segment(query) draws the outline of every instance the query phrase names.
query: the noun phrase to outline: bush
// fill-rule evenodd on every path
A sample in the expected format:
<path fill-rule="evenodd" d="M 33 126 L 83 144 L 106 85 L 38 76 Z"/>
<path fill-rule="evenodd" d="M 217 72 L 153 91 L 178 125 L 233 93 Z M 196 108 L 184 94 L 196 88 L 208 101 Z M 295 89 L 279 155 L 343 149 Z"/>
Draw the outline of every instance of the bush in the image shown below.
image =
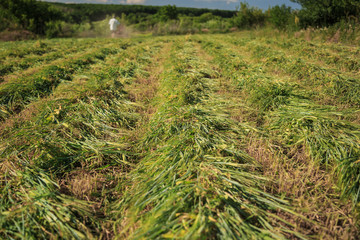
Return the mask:
<path fill-rule="evenodd" d="M 45 34 L 47 38 L 54 38 L 60 36 L 62 33 L 62 23 L 59 21 L 51 21 L 45 24 L 46 27 Z"/>
<path fill-rule="evenodd" d="M 275 6 L 269 10 L 269 16 L 270 14 L 269 22 L 275 26 L 277 28 L 283 30 L 287 28 L 287 26 L 291 24 L 291 21 L 293 18 L 291 7 L 286 7 L 285 3 L 281 6 Z"/>
<path fill-rule="evenodd" d="M 13 16 L 9 10 L 5 9 L 0 5 L 0 31 L 3 31 L 9 28 L 17 28 L 18 22 L 18 20 Z"/>
<path fill-rule="evenodd" d="M 241 29 L 248 28 L 255 26 L 259 26 L 264 24 L 265 20 L 265 15 L 261 9 L 254 7 L 249 7 L 248 3 L 244 3 L 240 2 L 240 8 L 235 17 L 233 18 L 235 26 Z"/>
<path fill-rule="evenodd" d="M 157 14 L 156 13 L 158 19 L 161 21 L 165 21 L 178 19 L 178 13 L 177 9 L 175 5 L 171 6 L 172 5 L 168 5 L 163 7 L 162 7 Z"/>

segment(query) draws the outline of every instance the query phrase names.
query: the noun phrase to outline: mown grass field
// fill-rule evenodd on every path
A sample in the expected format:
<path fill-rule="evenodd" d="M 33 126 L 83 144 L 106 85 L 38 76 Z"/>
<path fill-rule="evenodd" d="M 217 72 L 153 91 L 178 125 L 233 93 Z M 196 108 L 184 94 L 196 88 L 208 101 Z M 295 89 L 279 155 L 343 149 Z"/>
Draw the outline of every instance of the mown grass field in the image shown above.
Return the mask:
<path fill-rule="evenodd" d="M 65 39 L 0 43 L 0 239 L 355 239 L 359 238 L 360 165 L 360 47 L 307 41 L 282 37 L 260 37 L 250 31 L 226 35 L 201 35 L 154 37 L 141 37 L 129 39 Z"/>

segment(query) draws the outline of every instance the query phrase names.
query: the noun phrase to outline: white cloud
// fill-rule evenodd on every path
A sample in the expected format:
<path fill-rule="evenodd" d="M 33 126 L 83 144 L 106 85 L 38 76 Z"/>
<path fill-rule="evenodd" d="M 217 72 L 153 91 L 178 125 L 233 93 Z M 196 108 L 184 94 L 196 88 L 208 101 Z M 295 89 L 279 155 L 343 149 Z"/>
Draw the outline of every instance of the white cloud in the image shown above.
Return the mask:
<path fill-rule="evenodd" d="M 69 3 L 70 1 L 74 3 L 101 3 L 118 4 L 145 4 L 146 0 L 42 0 L 45 1 L 49 1 L 56 2 L 60 1 L 61 2 L 65 2 Z"/>
<path fill-rule="evenodd" d="M 228 4 L 233 3 L 237 3 L 240 1 L 238 0 L 195 0 L 193 1 L 200 2 L 226 2 Z"/>
<path fill-rule="evenodd" d="M 126 0 L 126 2 L 125 0 L 126 4 L 144 4 L 146 0 Z"/>

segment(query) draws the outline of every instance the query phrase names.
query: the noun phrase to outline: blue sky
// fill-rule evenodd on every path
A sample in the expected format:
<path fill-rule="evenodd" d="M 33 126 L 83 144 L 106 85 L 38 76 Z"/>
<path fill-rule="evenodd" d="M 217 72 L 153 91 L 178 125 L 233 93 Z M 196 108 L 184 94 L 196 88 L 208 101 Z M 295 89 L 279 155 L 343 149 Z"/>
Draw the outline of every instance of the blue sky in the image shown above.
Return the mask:
<path fill-rule="evenodd" d="M 179 7 L 184 7 L 207 8 L 214 9 L 235 10 L 240 4 L 240 0 L 46 0 L 44 1 L 53 2 L 76 3 L 91 3 L 114 4 L 136 4 L 161 6 L 162 5 L 175 5 Z M 247 0 L 249 5 L 258 7 L 263 9 L 267 9 L 270 6 L 280 5 L 285 4 L 294 8 L 300 8 L 299 5 L 294 3 L 289 0 Z"/>

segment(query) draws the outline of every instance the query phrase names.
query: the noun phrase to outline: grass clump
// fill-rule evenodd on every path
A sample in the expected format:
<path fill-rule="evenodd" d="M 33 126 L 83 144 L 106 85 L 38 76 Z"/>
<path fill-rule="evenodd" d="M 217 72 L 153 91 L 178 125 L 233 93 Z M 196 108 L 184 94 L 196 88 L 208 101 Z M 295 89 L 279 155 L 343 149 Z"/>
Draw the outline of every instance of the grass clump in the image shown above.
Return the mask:
<path fill-rule="evenodd" d="M 289 103 L 292 95 L 293 97 L 293 90 L 294 86 L 288 83 L 275 82 L 275 83 L 271 82 L 267 82 L 254 88 L 250 95 L 249 99 L 251 103 L 255 105 L 259 110 L 264 111 L 272 110 L 281 106 L 281 105 L 285 105 Z"/>
<path fill-rule="evenodd" d="M 52 102 L 48 102 L 47 105 L 39 115 L 35 124 L 30 128 L 25 128 L 20 130 L 14 129 L 15 133 L 18 137 L 13 139 L 12 143 L 8 141 L 7 145 L 3 151 L 3 156 L 8 156 L 20 150 L 20 154 L 30 154 L 35 157 L 33 160 L 36 165 L 60 175 L 70 169 L 84 165 L 90 168 L 102 166 L 108 164 L 117 164 L 117 162 L 127 162 L 126 160 L 128 155 L 126 150 L 130 145 L 116 142 L 120 129 L 133 128 L 137 122 L 138 116 L 135 112 L 136 106 L 127 100 L 121 83 L 117 81 L 112 81 L 108 79 L 107 82 L 101 82 L 95 90 L 89 91 L 74 99 L 56 100 Z M 126 137 L 126 131 L 122 134 Z M 24 141 L 29 144 L 23 145 Z M 19 143 L 22 147 L 18 148 Z"/>
<path fill-rule="evenodd" d="M 305 146 L 311 158 L 319 164 L 323 164 L 333 170 L 338 179 L 339 187 L 343 196 L 352 198 L 355 204 L 359 202 L 360 184 L 360 179 L 359 175 L 360 165 L 357 163 L 360 156 L 360 128 L 356 125 L 336 119 L 343 114 L 331 111 L 328 107 L 322 107 L 310 104 L 302 103 L 292 103 L 269 115 L 270 122 L 269 126 L 272 133 L 281 137 L 283 142 L 290 146 Z"/>
<path fill-rule="evenodd" d="M 266 62 L 267 65 L 271 66 L 271 65 L 301 80 L 300 84 L 306 88 L 310 86 L 321 94 L 323 99 L 330 100 L 335 104 L 345 104 L 354 107 L 359 107 L 360 96 L 359 87 L 360 82 L 357 78 L 351 75 L 342 73 L 336 70 L 310 62 L 298 57 L 287 56 L 287 54 L 283 52 L 274 50 L 262 45 L 258 45 L 255 41 L 254 43 L 249 44 L 249 48 L 255 50 L 251 50 L 254 58 L 261 59 Z"/>
<path fill-rule="evenodd" d="M 81 239 L 92 239 L 92 233 L 87 226 L 94 224 L 91 218 L 91 211 L 89 205 L 86 203 L 64 195 L 60 193 L 59 185 L 53 180 L 41 169 L 31 166 L 27 163 L 23 162 L 21 166 L 14 167 L 14 165 L 5 161 L 1 161 L 0 196 L 0 237 L 7 239 L 43 239 L 54 238 Z"/>

